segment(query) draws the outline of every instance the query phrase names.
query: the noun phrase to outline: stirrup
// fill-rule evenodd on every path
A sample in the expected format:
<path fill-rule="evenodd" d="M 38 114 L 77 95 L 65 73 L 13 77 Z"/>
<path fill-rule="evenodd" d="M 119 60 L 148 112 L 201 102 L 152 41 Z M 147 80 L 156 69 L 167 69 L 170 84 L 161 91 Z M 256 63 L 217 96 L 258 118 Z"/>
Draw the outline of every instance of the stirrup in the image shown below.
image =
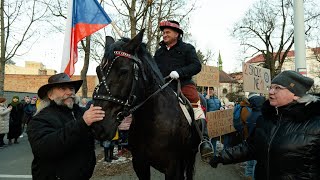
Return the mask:
<path fill-rule="evenodd" d="M 198 152 L 200 153 L 201 159 L 203 162 L 209 163 L 210 159 L 209 160 L 209 161 L 202 160 L 210 157 L 213 157 L 214 151 L 213 145 L 212 145 L 211 141 L 204 139 L 202 140 L 201 141 L 198 146 Z M 208 143 L 210 146 L 212 151 L 208 152 L 204 154 L 201 154 L 201 150 L 200 149 L 202 148 L 200 148 L 202 144 L 205 144 L 203 143 Z"/>

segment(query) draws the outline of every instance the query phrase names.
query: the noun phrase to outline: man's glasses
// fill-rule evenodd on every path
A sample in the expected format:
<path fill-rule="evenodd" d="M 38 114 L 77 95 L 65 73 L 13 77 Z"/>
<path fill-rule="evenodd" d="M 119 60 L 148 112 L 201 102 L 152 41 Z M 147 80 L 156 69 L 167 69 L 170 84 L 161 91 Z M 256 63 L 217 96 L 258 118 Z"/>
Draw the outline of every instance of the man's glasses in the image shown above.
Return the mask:
<path fill-rule="evenodd" d="M 269 87 L 269 92 L 272 91 L 274 92 L 272 93 L 278 93 L 280 90 L 287 89 L 287 88 L 281 86 L 275 85 Z"/>

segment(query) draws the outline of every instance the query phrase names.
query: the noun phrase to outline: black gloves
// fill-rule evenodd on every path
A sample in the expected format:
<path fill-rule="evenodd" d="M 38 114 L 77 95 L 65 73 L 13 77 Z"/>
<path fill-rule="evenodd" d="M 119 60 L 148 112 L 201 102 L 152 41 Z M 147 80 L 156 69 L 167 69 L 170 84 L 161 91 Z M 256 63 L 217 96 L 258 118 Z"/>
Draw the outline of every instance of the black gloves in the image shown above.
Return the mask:
<path fill-rule="evenodd" d="M 222 162 L 221 159 L 221 157 L 216 155 L 210 160 L 209 164 L 212 166 L 210 167 L 217 168 L 218 164 Z"/>

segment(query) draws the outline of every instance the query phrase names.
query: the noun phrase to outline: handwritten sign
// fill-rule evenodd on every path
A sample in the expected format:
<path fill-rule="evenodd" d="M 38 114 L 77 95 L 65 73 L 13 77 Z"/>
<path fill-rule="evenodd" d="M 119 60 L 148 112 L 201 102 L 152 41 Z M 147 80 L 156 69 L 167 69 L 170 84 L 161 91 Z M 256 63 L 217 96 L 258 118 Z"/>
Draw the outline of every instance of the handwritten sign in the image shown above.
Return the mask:
<path fill-rule="evenodd" d="M 207 112 L 207 123 L 208 133 L 210 138 L 215 137 L 217 137 L 226 134 L 236 131 L 233 126 L 233 110 L 235 109 L 228 109 L 224 110 L 221 110 L 209 112 Z"/>
<path fill-rule="evenodd" d="M 243 71 L 243 87 L 244 91 L 248 92 L 252 92 L 268 94 L 268 88 L 270 87 L 271 81 L 270 70 L 268 69 L 257 66 L 247 63 L 243 63 L 242 69 Z"/>
<path fill-rule="evenodd" d="M 203 65 L 202 68 L 201 72 L 197 74 L 195 78 L 195 83 L 196 81 L 197 86 L 216 87 L 220 86 L 219 85 L 219 71 L 217 67 Z"/>

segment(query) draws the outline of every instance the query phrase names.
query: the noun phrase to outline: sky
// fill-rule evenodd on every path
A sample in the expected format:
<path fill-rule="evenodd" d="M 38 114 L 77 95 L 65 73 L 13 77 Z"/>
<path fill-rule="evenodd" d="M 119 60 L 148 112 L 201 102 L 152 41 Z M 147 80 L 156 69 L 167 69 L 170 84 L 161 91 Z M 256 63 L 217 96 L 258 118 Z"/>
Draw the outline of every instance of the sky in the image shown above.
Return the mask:
<path fill-rule="evenodd" d="M 214 61 L 208 63 L 215 66 L 220 51 L 223 63 L 223 70 L 228 73 L 237 71 L 241 71 L 241 63 L 237 57 L 239 54 L 240 47 L 239 42 L 236 42 L 229 34 L 235 22 L 239 21 L 244 14 L 256 0 L 201 0 L 197 0 L 196 10 L 191 14 L 190 23 L 190 31 L 193 41 L 192 43 L 198 51 L 198 49 L 205 53 L 209 50 L 214 54 L 212 58 Z M 59 74 L 61 63 L 63 42 L 64 38 L 64 34 L 60 33 L 61 34 L 49 34 L 44 37 L 39 38 L 28 53 L 21 57 L 14 59 L 18 66 L 24 66 L 24 61 L 36 61 L 41 62 L 49 69 L 55 69 Z M 79 58 L 79 59 L 75 66 L 76 70 L 75 75 L 79 75 L 83 65 L 83 61 Z M 95 68 L 97 64 L 91 60 L 89 68 L 88 75 L 95 75 Z M 106 28 L 113 28 L 109 24 Z"/>

